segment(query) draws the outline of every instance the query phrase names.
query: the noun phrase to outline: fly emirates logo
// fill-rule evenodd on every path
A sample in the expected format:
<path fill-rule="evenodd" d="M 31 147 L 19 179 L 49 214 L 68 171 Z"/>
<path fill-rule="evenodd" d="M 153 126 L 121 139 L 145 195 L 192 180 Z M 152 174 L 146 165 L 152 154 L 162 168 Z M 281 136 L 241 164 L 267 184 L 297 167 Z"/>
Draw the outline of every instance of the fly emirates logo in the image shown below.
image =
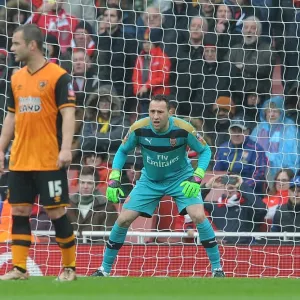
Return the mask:
<path fill-rule="evenodd" d="M 179 156 L 174 157 L 176 158 L 169 159 L 169 156 L 161 155 L 157 155 L 157 160 L 153 160 L 151 157 L 147 156 L 147 163 L 150 165 L 157 167 L 168 167 L 175 163 L 175 162 L 179 161 Z"/>
<path fill-rule="evenodd" d="M 21 113 L 25 113 L 29 112 L 32 113 L 36 113 L 41 111 L 41 99 L 38 97 L 34 97 L 28 96 L 30 97 L 19 97 L 19 112 Z"/>

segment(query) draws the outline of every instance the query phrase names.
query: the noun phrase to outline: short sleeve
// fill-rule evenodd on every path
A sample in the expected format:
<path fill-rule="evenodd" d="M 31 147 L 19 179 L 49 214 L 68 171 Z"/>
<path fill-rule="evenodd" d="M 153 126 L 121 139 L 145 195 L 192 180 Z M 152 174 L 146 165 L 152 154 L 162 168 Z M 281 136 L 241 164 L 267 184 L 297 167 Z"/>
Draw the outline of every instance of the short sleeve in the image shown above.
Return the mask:
<path fill-rule="evenodd" d="M 7 99 L 6 106 L 7 111 L 14 113 L 15 111 L 15 103 L 13 93 L 11 86 L 10 84 L 8 87 Z"/>
<path fill-rule="evenodd" d="M 76 98 L 70 76 L 66 73 L 60 77 L 56 84 L 55 91 L 56 103 L 58 108 L 60 109 L 66 107 L 75 107 L 76 105 Z"/>

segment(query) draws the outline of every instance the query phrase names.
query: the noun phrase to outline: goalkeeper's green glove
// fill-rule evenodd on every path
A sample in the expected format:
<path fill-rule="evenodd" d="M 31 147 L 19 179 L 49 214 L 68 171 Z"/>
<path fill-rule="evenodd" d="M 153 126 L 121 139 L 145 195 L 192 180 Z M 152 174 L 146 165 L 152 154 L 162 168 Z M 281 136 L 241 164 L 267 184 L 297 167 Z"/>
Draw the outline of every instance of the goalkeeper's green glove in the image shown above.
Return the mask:
<path fill-rule="evenodd" d="M 119 201 L 119 195 L 123 197 L 124 197 L 124 193 L 121 188 L 120 178 L 121 176 L 120 171 L 116 170 L 113 170 L 110 175 L 109 178 L 108 186 L 106 192 L 106 196 L 108 201 L 110 201 L 114 203 L 118 203 Z"/>
<path fill-rule="evenodd" d="M 199 168 L 197 168 L 192 176 L 185 181 L 184 181 L 179 185 L 184 187 L 183 188 L 182 193 L 183 193 L 185 197 L 189 198 L 193 197 L 193 198 L 197 197 L 200 191 L 200 185 L 203 178 L 205 174 L 205 172 L 203 169 Z"/>

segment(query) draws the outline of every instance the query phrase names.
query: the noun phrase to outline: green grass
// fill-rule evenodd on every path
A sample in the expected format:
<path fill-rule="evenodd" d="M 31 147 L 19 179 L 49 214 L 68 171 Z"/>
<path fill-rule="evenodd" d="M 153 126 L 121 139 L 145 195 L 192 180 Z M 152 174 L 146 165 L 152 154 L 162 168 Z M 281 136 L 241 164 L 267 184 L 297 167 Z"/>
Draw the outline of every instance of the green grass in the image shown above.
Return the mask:
<path fill-rule="evenodd" d="M 241 279 L 235 278 L 216 279 L 210 278 L 134 278 L 130 277 L 124 278 L 80 278 L 74 282 L 58 282 L 52 277 L 32 277 L 27 281 L 10 281 L 0 282 L 1 299 L 10 300 L 73 300 L 111 300 L 115 299 L 122 300 L 137 299 L 146 300 L 158 300 L 156 299 L 173 300 L 178 299 L 183 300 L 196 299 L 213 300 L 218 299 L 227 300 L 236 299 L 243 300 L 246 299 L 279 300 L 289 299 L 287 300 L 300 299 L 299 284 L 299 280 L 295 279 L 249 279 L 245 278 Z"/>

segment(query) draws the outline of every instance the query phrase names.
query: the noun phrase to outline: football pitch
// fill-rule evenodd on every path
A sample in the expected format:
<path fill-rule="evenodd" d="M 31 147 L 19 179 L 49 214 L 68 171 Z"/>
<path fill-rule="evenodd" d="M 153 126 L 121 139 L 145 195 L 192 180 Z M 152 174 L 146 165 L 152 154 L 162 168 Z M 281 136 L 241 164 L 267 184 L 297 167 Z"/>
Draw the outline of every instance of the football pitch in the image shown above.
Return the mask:
<path fill-rule="evenodd" d="M 73 282 L 57 282 L 54 277 L 32 277 L 27 281 L 8 281 L 0 282 L 1 299 L 10 300 L 78 300 L 125 300 L 134 299 L 149 300 L 164 299 L 168 300 L 183 299 L 223 300 L 240 299 L 238 300 L 248 299 L 267 300 L 300 299 L 299 283 L 299 279 L 259 279 L 237 278 L 137 278 L 130 277 L 112 278 L 93 278 L 85 277 Z"/>

